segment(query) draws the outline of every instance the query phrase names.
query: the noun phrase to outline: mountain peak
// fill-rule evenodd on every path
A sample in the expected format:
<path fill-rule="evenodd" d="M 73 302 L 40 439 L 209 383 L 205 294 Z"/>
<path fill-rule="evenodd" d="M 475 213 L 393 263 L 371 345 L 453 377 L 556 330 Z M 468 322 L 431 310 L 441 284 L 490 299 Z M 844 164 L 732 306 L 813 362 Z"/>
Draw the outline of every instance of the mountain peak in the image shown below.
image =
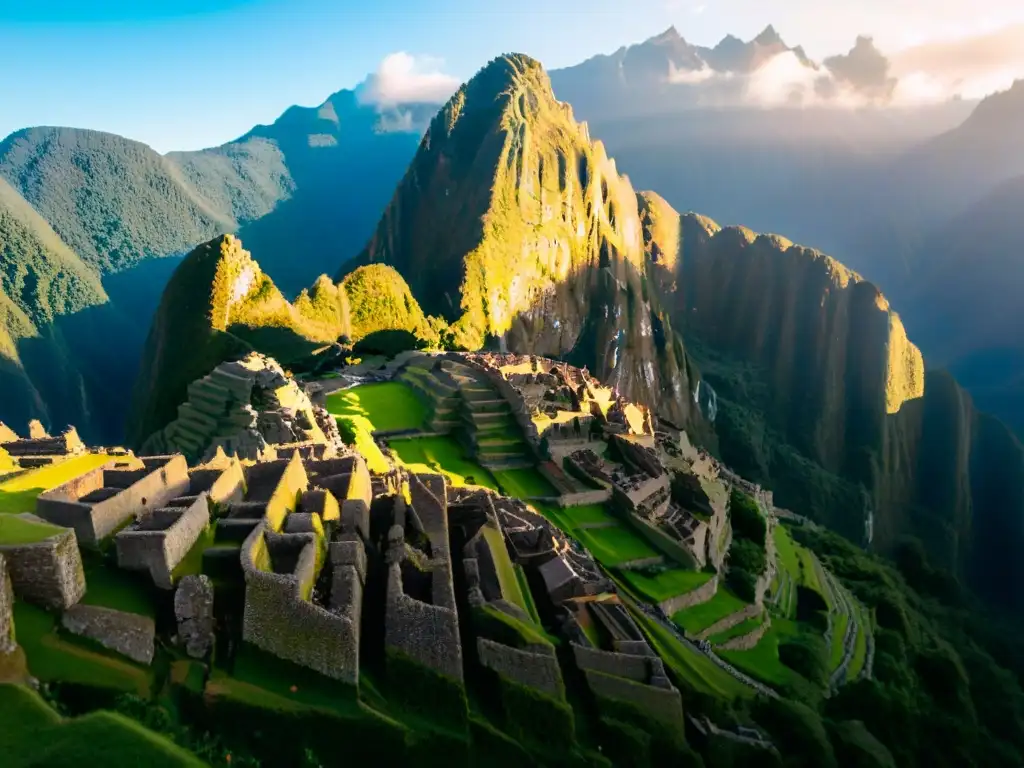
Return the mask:
<path fill-rule="evenodd" d="M 784 44 L 781 37 L 773 25 L 769 24 L 765 28 L 754 40 L 753 42 L 763 45 L 773 45 Z"/>
<path fill-rule="evenodd" d="M 684 40 L 674 25 L 673 25 L 657 36 L 651 38 L 646 42 L 657 44 L 679 42 Z"/>

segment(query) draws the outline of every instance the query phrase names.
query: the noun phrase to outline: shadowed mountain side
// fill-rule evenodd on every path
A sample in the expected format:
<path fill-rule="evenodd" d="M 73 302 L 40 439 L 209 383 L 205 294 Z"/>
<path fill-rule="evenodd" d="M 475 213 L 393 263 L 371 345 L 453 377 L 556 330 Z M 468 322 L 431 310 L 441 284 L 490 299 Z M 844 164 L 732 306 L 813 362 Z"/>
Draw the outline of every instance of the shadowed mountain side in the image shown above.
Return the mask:
<path fill-rule="evenodd" d="M 339 255 L 355 255 L 365 245 L 419 144 L 423 128 L 437 110 L 437 105 L 414 104 L 383 111 L 360 103 L 354 91 L 339 91 L 317 108 L 291 107 L 274 124 L 258 126 L 240 141 L 268 140 L 279 146 L 296 186 L 292 196 L 267 215 L 244 226 L 238 233 L 286 296 L 295 296 L 315 275 L 337 271 Z"/>
<path fill-rule="evenodd" d="M 451 325 L 455 344 L 473 350 L 489 342 L 516 351 L 569 357 L 620 388 L 624 396 L 647 403 L 685 425 L 694 417 L 685 357 L 643 285 L 644 254 L 635 193 L 599 143 L 590 142 L 586 127 L 575 123 L 569 106 L 555 100 L 544 68 L 527 56 L 512 54 L 492 61 L 457 92 L 432 122 L 416 156 L 359 262 L 390 264 L 402 274 L 427 313 L 442 315 Z M 664 392 L 674 393 L 672 401 L 664 401 Z"/>
<path fill-rule="evenodd" d="M 0 406 L 0 418 L 16 425 L 36 417 L 51 429 L 74 423 L 93 439 L 104 441 L 116 439 L 119 396 L 134 375 L 137 345 L 130 339 L 132 326 L 125 317 L 111 306 L 97 276 L 79 259 L 31 206 L 5 181 L 0 178 L 0 354 L 3 358 Z M 122 359 L 119 341 L 126 344 L 129 353 Z"/>
<path fill-rule="evenodd" d="M 773 235 L 758 235 L 741 228 L 722 228 L 707 218 L 686 213 L 674 229 L 671 208 L 657 204 L 658 228 L 647 227 L 649 254 L 660 254 L 655 282 L 687 334 L 706 378 L 719 392 L 724 403 L 716 426 L 723 454 L 730 463 L 775 487 L 780 505 L 818 516 L 822 521 L 856 539 L 864 529 L 866 515 L 872 511 L 874 545 L 888 551 L 902 535 L 912 534 L 926 543 L 935 562 L 971 578 L 972 583 L 1001 598 L 1019 600 L 1009 585 L 1024 574 L 1010 560 L 989 563 L 991 548 L 1006 546 L 992 537 L 1013 533 L 1017 545 L 1024 545 L 1024 505 L 1018 479 L 1024 471 L 1024 450 L 1003 424 L 977 412 L 968 396 L 946 372 L 925 373 L 920 352 L 907 340 L 901 321 L 875 287 L 831 258 Z"/>

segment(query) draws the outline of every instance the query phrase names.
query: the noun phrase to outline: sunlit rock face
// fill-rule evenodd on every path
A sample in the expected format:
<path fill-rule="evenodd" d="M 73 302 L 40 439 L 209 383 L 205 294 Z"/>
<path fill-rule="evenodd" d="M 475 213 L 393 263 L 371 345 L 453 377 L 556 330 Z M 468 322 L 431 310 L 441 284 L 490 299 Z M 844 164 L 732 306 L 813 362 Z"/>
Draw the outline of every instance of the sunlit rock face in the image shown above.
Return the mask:
<path fill-rule="evenodd" d="M 570 106 L 555 100 L 546 74 L 538 63 L 520 54 L 495 59 L 457 92 L 432 122 L 416 157 L 360 260 L 392 264 L 403 275 L 427 314 L 443 315 L 453 326 L 458 344 L 473 349 L 492 344 L 519 352 L 568 357 L 629 397 L 648 404 L 673 421 L 684 426 L 697 416 L 683 346 L 647 286 L 643 232 L 636 194 L 598 142 L 591 142 L 585 125 L 575 123 Z"/>

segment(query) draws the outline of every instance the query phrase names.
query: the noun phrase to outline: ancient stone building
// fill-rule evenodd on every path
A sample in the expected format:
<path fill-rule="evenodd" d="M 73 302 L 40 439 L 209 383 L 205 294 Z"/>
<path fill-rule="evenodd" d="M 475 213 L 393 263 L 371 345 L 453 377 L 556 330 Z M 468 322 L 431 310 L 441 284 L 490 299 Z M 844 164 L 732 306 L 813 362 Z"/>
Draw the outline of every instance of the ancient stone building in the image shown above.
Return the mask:
<path fill-rule="evenodd" d="M 19 463 L 22 468 L 30 468 L 45 465 L 69 456 L 84 453 L 86 448 L 74 427 L 69 426 L 59 435 L 52 437 L 40 428 L 28 438 L 22 438 L 0 422 L 0 448 Z"/>
<path fill-rule="evenodd" d="M 221 466 L 199 467 L 188 472 L 188 486 L 183 494 L 166 502 L 165 506 L 143 513 L 131 524 L 117 533 L 115 540 L 119 568 L 148 571 L 156 585 L 163 589 L 171 589 L 173 585 L 172 573 L 186 556 L 210 523 L 211 507 L 227 505 L 242 500 L 244 493 L 244 479 L 241 466 L 237 459 L 224 460 Z"/>
<path fill-rule="evenodd" d="M 299 511 L 304 495 L 309 492 L 309 479 L 298 453 L 287 461 L 270 462 L 248 468 L 248 503 L 262 507 L 262 515 L 243 543 L 241 555 L 246 587 L 243 620 L 243 639 L 272 654 L 354 685 L 358 683 L 360 624 L 365 566 L 362 540 L 356 535 L 330 543 L 320 513 Z M 327 561 L 334 572 L 329 595 L 316 594 L 314 587 Z"/>
<path fill-rule="evenodd" d="M 680 694 L 667 677 L 662 660 L 650 647 L 626 608 L 615 595 L 571 599 L 566 602 L 566 632 L 570 637 L 574 659 L 592 692 L 599 699 L 626 702 L 676 732 L 684 728 Z"/>
<path fill-rule="evenodd" d="M 408 475 L 408 486 L 411 504 L 395 503 L 395 518 L 388 534 L 386 557 L 388 572 L 385 623 L 385 644 L 389 651 L 399 653 L 442 674 L 459 681 L 463 679 L 462 653 L 449 547 L 447 508 L 447 482 L 442 475 Z"/>
<path fill-rule="evenodd" d="M 554 646 L 536 632 L 514 644 L 509 643 L 504 633 L 489 634 L 490 618 L 498 612 L 531 627 L 535 621 L 519 603 L 523 601 L 522 590 L 530 588 L 513 577 L 514 571 L 493 503 L 491 492 L 481 489 L 463 492 L 449 502 L 449 524 L 460 528 L 465 542 L 462 553 L 468 602 L 477 620 L 477 657 L 484 667 L 517 684 L 527 686 L 560 700 L 564 699 L 564 686 Z"/>
<path fill-rule="evenodd" d="M 189 487 L 188 467 L 183 455 L 149 457 L 140 460 L 141 467 L 122 468 L 113 460 L 40 495 L 37 500 L 37 515 L 54 524 L 74 529 L 79 543 L 83 545 L 95 546 L 133 518 L 140 518 L 177 497 L 187 494 Z"/>

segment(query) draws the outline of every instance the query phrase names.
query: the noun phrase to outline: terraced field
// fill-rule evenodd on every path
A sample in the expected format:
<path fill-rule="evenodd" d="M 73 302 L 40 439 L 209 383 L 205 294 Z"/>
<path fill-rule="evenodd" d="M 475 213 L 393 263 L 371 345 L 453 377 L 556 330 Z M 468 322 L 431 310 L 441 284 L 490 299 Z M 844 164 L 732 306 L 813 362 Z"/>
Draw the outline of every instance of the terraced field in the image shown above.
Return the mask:
<path fill-rule="evenodd" d="M 677 612 L 671 617 L 673 622 L 680 627 L 689 635 L 696 635 L 723 619 L 745 608 L 748 604 L 721 585 L 711 600 L 682 610 Z"/>

